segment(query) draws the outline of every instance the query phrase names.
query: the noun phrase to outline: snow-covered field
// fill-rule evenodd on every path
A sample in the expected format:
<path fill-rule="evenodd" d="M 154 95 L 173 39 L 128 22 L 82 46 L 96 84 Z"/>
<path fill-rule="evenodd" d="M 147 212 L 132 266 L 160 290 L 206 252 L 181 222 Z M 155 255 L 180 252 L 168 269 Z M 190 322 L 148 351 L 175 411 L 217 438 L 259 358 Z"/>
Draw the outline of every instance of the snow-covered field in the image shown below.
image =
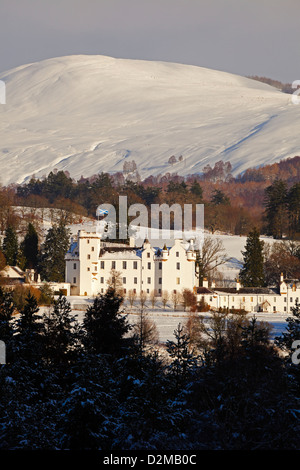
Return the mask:
<path fill-rule="evenodd" d="M 134 160 L 141 178 L 168 172 L 183 175 L 200 172 L 206 164 L 214 165 L 218 160 L 231 161 L 235 175 L 248 168 L 274 162 L 299 154 L 300 144 L 299 125 L 300 107 L 292 103 L 291 97 L 265 84 L 236 75 L 200 67 L 163 62 L 117 59 L 103 56 L 80 55 L 55 58 L 21 66 L 0 74 L 0 78 L 6 85 L 6 104 L 0 105 L 0 159 L 2 184 L 21 183 L 32 176 L 41 177 L 55 168 L 69 171 L 74 178 L 104 172 L 123 171 L 123 163 Z M 173 154 L 178 161 L 172 165 L 167 161 Z"/>
<path fill-rule="evenodd" d="M 184 325 L 187 320 L 189 313 L 184 311 L 179 307 L 175 310 L 169 301 L 165 309 L 159 301 L 153 309 L 149 300 L 144 309 L 144 313 L 149 319 L 154 321 L 157 327 L 160 342 L 164 343 L 168 340 L 174 340 L 174 330 L 176 330 L 179 324 Z M 268 323 L 272 326 L 271 337 L 272 338 L 281 334 L 285 329 L 287 325 L 286 323 L 287 313 L 255 313 L 258 322 L 262 321 Z M 72 309 L 72 313 L 76 315 L 79 322 L 83 319 L 84 313 L 87 307 L 92 304 L 93 299 L 91 298 L 71 296 L 67 298 L 71 305 Z M 140 307 L 137 299 L 132 309 L 126 300 L 123 306 L 124 311 L 128 316 L 128 320 L 130 324 L 134 324 L 139 321 Z M 253 314 L 248 314 L 249 319 L 253 318 Z M 210 316 L 206 312 L 199 315 Z"/>

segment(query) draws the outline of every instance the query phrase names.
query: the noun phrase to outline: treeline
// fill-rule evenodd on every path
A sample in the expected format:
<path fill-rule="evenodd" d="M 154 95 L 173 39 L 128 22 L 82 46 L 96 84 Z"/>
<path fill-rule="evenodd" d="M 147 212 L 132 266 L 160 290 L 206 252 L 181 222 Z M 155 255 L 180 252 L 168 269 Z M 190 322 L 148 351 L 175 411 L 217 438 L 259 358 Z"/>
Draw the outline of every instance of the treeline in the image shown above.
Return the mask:
<path fill-rule="evenodd" d="M 66 225 L 61 221 L 59 224 L 55 224 L 49 228 L 45 237 L 41 240 L 33 224 L 28 222 L 27 230 L 22 240 L 20 241 L 16 230 L 13 225 L 9 225 L 5 231 L 3 241 L 0 245 L 0 272 L 7 266 L 18 266 L 21 270 L 34 269 L 35 273 L 40 275 L 42 280 L 50 282 L 64 282 L 65 278 L 65 255 L 70 245 L 70 232 Z M 10 281 L 4 276 L 0 276 L 0 284 L 8 283 Z"/>
<path fill-rule="evenodd" d="M 293 310 L 295 322 L 289 321 L 286 333 L 275 341 L 275 346 L 270 340 L 270 325 L 247 319 L 244 315 L 213 314 L 208 322 L 198 316 L 190 315 L 185 325 L 179 325 L 163 349 L 141 340 L 141 330 L 136 330 L 122 311 L 122 298 L 111 288 L 105 294 L 95 298 L 84 314 L 81 322 L 72 314 L 70 306 L 65 297 L 59 296 L 45 313 L 41 313 L 33 295 L 29 295 L 19 316 L 14 316 L 14 307 L 10 292 L 0 290 L 0 336 L 6 343 L 6 362 L 0 369 L 1 402 L 0 407 L 0 450 L 131 450 L 161 451 L 184 450 L 299 450 L 299 366 L 292 362 L 293 341 L 297 336 L 300 318 L 299 308 Z M 136 320 L 140 326 L 142 317 Z"/>
<path fill-rule="evenodd" d="M 164 175 L 150 176 L 143 181 L 137 182 L 122 178 L 117 174 L 112 175 L 103 173 L 76 181 L 63 171 L 53 172 L 43 179 L 32 178 L 27 184 L 11 186 L 0 190 L 0 228 L 4 231 L 9 224 L 20 230 L 22 220 L 31 215 L 22 216 L 15 208 L 29 207 L 32 211 L 32 222 L 38 207 L 42 211 L 48 208 L 59 211 L 60 218 L 64 223 L 81 222 L 85 216 L 95 218 L 97 206 L 107 202 L 118 208 L 120 195 L 127 195 L 128 205 L 139 203 L 146 205 L 150 212 L 151 204 L 180 204 L 183 209 L 183 204 L 205 204 L 205 228 L 213 232 L 217 230 L 239 235 L 247 235 L 252 227 L 258 227 L 261 233 L 270 233 L 269 227 L 267 201 L 268 189 L 277 180 L 285 181 L 288 191 L 300 181 L 300 157 L 296 157 L 257 169 L 250 169 L 235 178 L 232 176 L 230 162 L 218 162 L 212 167 L 207 164 L 202 174 L 189 175 L 185 177 L 168 173 Z M 294 236 L 298 229 L 294 220 L 292 232 L 289 228 L 287 234 Z M 293 212 L 293 205 L 290 204 L 289 212 Z"/>
<path fill-rule="evenodd" d="M 250 76 L 246 77 L 248 78 L 259 81 L 263 83 L 265 83 L 281 90 L 282 92 L 291 94 L 295 91 L 292 87 L 292 83 L 283 83 L 280 81 L 265 77 L 254 75 L 255 76 Z"/>

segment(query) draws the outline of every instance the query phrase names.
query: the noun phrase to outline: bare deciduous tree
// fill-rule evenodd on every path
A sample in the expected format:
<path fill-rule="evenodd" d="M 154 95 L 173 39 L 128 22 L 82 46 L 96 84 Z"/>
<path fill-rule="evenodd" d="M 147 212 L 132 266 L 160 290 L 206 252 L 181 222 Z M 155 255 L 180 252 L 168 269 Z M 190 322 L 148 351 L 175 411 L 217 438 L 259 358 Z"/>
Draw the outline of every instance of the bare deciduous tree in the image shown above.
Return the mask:
<path fill-rule="evenodd" d="M 203 243 L 198 252 L 196 264 L 196 271 L 200 286 L 202 284 L 204 277 L 211 278 L 211 273 L 218 267 L 226 263 L 230 259 L 227 255 L 221 239 L 215 238 L 209 236 L 205 236 Z"/>

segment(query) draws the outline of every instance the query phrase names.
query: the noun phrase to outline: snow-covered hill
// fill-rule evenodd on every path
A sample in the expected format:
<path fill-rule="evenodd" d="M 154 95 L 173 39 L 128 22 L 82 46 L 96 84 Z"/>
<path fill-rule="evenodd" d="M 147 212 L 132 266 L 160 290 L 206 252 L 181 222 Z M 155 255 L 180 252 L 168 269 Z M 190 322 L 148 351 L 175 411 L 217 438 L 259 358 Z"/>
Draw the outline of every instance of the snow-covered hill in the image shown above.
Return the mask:
<path fill-rule="evenodd" d="M 230 161 L 236 174 L 250 167 L 273 162 L 299 154 L 300 148 L 299 122 L 300 118 L 300 107 L 291 102 L 291 97 L 267 85 L 235 75 L 199 67 L 169 63 L 118 59 L 102 56 L 70 56 L 56 58 L 18 67 L 0 75 L 6 86 L 6 104 L 0 104 L 0 183 L 23 182 L 34 174 L 39 177 L 46 175 L 55 168 L 69 171 L 72 177 L 88 176 L 103 171 L 115 172 L 122 171 L 124 162 L 135 160 L 140 177 L 175 172 L 182 175 L 200 172 L 206 164 L 213 165 L 217 160 Z M 181 162 L 170 165 L 167 160 L 173 155 L 183 157 Z"/>

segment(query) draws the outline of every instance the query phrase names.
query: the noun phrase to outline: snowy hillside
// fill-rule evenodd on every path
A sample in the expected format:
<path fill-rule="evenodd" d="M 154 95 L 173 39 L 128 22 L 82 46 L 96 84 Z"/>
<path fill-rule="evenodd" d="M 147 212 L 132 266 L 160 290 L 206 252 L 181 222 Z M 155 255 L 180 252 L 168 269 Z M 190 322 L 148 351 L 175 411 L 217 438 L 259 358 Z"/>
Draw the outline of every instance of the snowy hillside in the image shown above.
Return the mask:
<path fill-rule="evenodd" d="M 169 63 L 118 59 L 102 56 L 70 56 L 51 59 L 19 67 L 0 74 L 0 79 L 6 83 L 6 104 L 0 104 L 0 144 L 1 183 L 22 182 L 34 174 L 39 177 L 46 175 L 55 168 L 69 171 L 72 177 L 88 176 L 102 171 L 121 172 L 125 161 L 135 160 L 140 177 L 175 172 L 182 175 L 201 172 L 206 163 L 212 165 L 218 160 L 231 161 L 235 175 L 249 167 L 273 162 L 299 154 L 300 146 L 299 124 L 300 107 L 291 102 L 291 97 L 267 85 L 235 75 L 194 66 Z M 172 165 L 167 162 L 172 155 L 183 160 Z"/>

